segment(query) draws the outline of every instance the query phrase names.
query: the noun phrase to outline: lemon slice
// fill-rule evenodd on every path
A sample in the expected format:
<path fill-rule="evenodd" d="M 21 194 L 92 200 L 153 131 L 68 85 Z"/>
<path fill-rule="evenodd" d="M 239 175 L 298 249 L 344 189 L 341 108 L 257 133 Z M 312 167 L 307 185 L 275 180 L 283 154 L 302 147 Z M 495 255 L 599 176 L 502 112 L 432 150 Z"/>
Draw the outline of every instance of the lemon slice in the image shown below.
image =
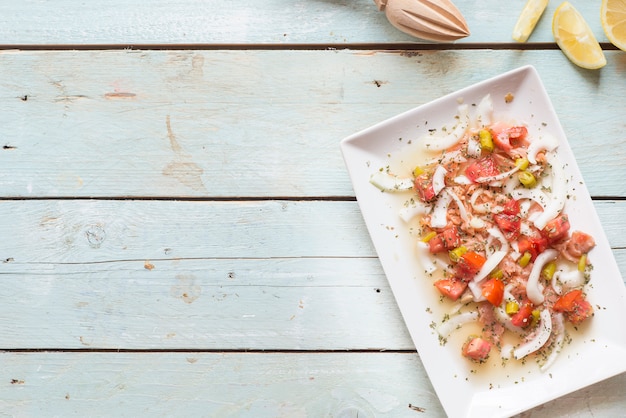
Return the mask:
<path fill-rule="evenodd" d="M 555 11 L 552 24 L 552 29 L 554 38 L 557 44 L 570 61 L 583 68 L 590 69 L 597 69 L 606 65 L 606 59 L 600 46 L 591 29 L 582 16 L 569 2 L 565 1 Z"/>
<path fill-rule="evenodd" d="M 548 4 L 549 0 L 528 0 L 521 13 L 513 30 L 512 38 L 516 41 L 521 43 L 526 42 L 544 11 Z"/>
<path fill-rule="evenodd" d="M 611 42 L 614 45 L 620 49 L 626 51 L 626 0 L 602 0 L 601 7 L 601 23 L 607 37 Z"/>

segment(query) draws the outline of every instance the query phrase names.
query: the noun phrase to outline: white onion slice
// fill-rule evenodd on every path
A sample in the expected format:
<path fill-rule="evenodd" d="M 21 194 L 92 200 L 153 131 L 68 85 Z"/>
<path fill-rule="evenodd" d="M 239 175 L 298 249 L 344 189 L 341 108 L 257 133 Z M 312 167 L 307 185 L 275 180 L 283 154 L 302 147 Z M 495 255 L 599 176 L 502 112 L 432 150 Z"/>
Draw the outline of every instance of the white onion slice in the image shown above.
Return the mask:
<path fill-rule="evenodd" d="M 512 344 L 510 344 L 506 343 L 508 344 L 503 344 L 501 350 L 501 358 L 507 360 L 511 358 L 513 351 L 514 348 Z"/>
<path fill-rule="evenodd" d="M 548 205 L 549 199 L 547 195 L 542 191 L 540 187 L 529 188 L 522 187 L 517 177 L 511 177 L 505 184 L 503 188 L 504 193 L 517 200 L 528 199 L 526 200 L 537 202 L 543 209 Z"/>
<path fill-rule="evenodd" d="M 520 169 L 517 165 L 510 170 L 493 176 L 487 176 L 476 178 L 475 181 L 477 183 L 490 183 L 508 178 L 509 177 Z"/>
<path fill-rule="evenodd" d="M 527 158 L 531 164 L 537 164 L 536 156 L 541 150 L 554 151 L 558 146 L 558 140 L 553 136 L 545 133 L 541 139 L 536 139 L 529 144 L 527 151 Z"/>
<path fill-rule="evenodd" d="M 450 195 L 457 205 L 459 210 L 459 213 L 464 222 L 470 222 L 470 218 L 464 205 L 460 198 L 453 191 L 447 188 L 444 192 Z"/>
<path fill-rule="evenodd" d="M 548 222 L 556 217 L 561 211 L 565 204 L 567 193 L 567 183 L 564 170 L 557 155 L 552 152 L 546 154 L 546 158 L 551 167 L 552 182 L 551 189 L 550 199 L 544 210 L 534 221 L 534 225 L 540 230 L 544 228 Z"/>
<path fill-rule="evenodd" d="M 565 271 L 561 269 L 558 270 L 554 273 L 553 280 L 558 280 L 563 286 L 558 290 L 565 290 L 565 291 L 583 286 L 585 283 L 585 278 L 583 273 L 576 268 L 569 271 Z"/>
<path fill-rule="evenodd" d="M 551 280 L 550 285 L 557 295 L 561 295 L 562 293 L 562 286 L 559 284 L 558 279 L 558 274 L 559 273 L 555 272 Z"/>
<path fill-rule="evenodd" d="M 461 185 L 468 185 L 472 184 L 471 180 L 464 175 L 460 175 L 454 178 L 454 183 Z"/>
<path fill-rule="evenodd" d="M 511 293 L 511 289 L 513 289 L 513 284 L 508 284 L 504 286 L 503 301 L 502 306 L 496 307 L 494 310 L 496 316 L 500 323 L 508 330 L 514 332 L 518 334 L 522 334 L 526 331 L 523 328 L 513 325 L 511 318 L 502 307 L 505 306 L 507 301 L 515 301 L 517 300 L 513 294 Z"/>
<path fill-rule="evenodd" d="M 517 200 L 526 199 L 531 200 L 537 203 L 545 209 L 547 207 L 549 200 L 547 195 L 538 188 L 529 189 L 523 188 L 519 188 L 511 191 L 511 197 Z"/>
<path fill-rule="evenodd" d="M 540 349 L 548 340 L 552 332 L 552 321 L 549 310 L 545 309 L 540 312 L 540 322 L 537 326 L 538 330 L 534 338 L 517 347 L 513 352 L 515 359 L 519 360 Z"/>
<path fill-rule="evenodd" d="M 468 283 L 468 287 L 470 290 L 473 296 L 473 300 L 474 302 L 478 302 L 485 301 L 486 299 L 482 294 L 482 292 L 481 283 L 480 283 L 472 281 Z"/>
<path fill-rule="evenodd" d="M 478 311 L 474 310 L 458 314 L 449 318 L 449 319 L 441 324 L 437 329 L 439 335 L 443 337 L 447 337 L 455 330 L 459 328 L 463 325 L 468 323 L 477 321 L 479 316 Z"/>
<path fill-rule="evenodd" d="M 554 346 L 550 354 L 543 365 L 541 365 L 540 369 L 543 373 L 553 364 L 556 358 L 561 351 L 563 347 L 565 332 L 563 316 L 561 313 L 556 313 L 553 318 L 555 320 L 553 325 L 555 338 L 554 342 Z"/>
<path fill-rule="evenodd" d="M 501 231 L 496 227 L 492 227 L 487 230 L 490 236 L 499 240 L 501 244 L 501 248 L 500 249 L 501 251 L 508 252 L 510 247 L 508 242 Z"/>
<path fill-rule="evenodd" d="M 460 149 L 455 151 L 445 152 L 439 157 L 432 159 L 428 160 L 425 164 L 427 166 L 439 164 L 444 165 L 451 163 L 462 163 L 467 161 Z"/>
<path fill-rule="evenodd" d="M 492 208 L 491 207 L 490 203 L 478 204 L 477 205 L 476 201 L 484 191 L 485 190 L 481 188 L 477 188 L 472 194 L 469 201 L 474 210 L 478 213 L 486 213 L 490 212 Z"/>
<path fill-rule="evenodd" d="M 437 270 L 437 266 L 434 263 L 432 259 L 432 255 L 430 252 L 430 246 L 426 243 L 418 240 L 417 245 L 417 258 L 419 263 L 427 274 L 430 274 Z"/>
<path fill-rule="evenodd" d="M 555 249 L 548 249 L 539 254 L 536 258 L 529 276 L 526 287 L 527 297 L 536 305 L 542 304 L 544 300 L 543 287 L 539 282 L 540 275 L 543 268 L 546 263 L 553 260 L 557 257 L 558 253 Z"/>
<path fill-rule="evenodd" d="M 480 270 L 468 284 L 468 286 L 474 296 L 474 301 L 479 301 L 484 300 L 481 287 L 482 282 L 485 278 L 502 260 L 506 256 L 507 252 L 501 250 L 495 252 L 487 258 L 487 259 Z"/>
<path fill-rule="evenodd" d="M 483 265 L 480 270 L 474 277 L 472 280 L 474 282 L 479 282 L 485 278 L 502 260 L 506 255 L 508 251 L 500 250 L 495 252 L 490 256 L 487 259 Z"/>
<path fill-rule="evenodd" d="M 409 190 L 413 188 L 413 180 L 410 178 L 404 178 L 398 177 L 382 171 L 378 171 L 370 176 L 370 183 L 382 191 L 389 192 L 398 192 L 405 191 Z"/>
<path fill-rule="evenodd" d="M 472 157 L 473 158 L 479 158 L 481 155 L 482 149 L 479 141 L 472 137 L 468 138 L 467 151 L 468 156 Z"/>
<path fill-rule="evenodd" d="M 514 332 L 518 334 L 524 334 L 524 329 L 516 326 L 511 322 L 511 318 L 502 307 L 496 307 L 494 310 L 495 315 L 499 322 L 508 330 Z"/>
<path fill-rule="evenodd" d="M 427 215 L 432 210 L 432 206 L 423 204 L 417 201 L 412 201 L 401 208 L 398 213 L 400 218 L 407 223 L 411 221 L 415 217 L 419 215 Z"/>
<path fill-rule="evenodd" d="M 486 224 L 487 225 L 485 221 L 478 217 L 472 217 L 470 220 L 469 224 L 472 228 L 480 230 L 481 229 L 485 228 Z"/>
<path fill-rule="evenodd" d="M 438 165 L 435 170 L 433 174 L 432 180 L 433 184 L 433 189 L 435 196 L 439 194 L 445 187 L 445 175 L 447 174 L 447 170 L 441 165 Z"/>
<path fill-rule="evenodd" d="M 433 228 L 444 228 L 447 224 L 447 213 L 449 205 L 453 198 L 447 193 L 442 193 L 439 197 L 436 202 L 431 216 L 430 225 Z"/>
<path fill-rule="evenodd" d="M 432 151 L 439 151 L 447 149 L 458 143 L 464 135 L 469 125 L 469 106 L 466 104 L 458 106 L 458 122 L 454 127 L 451 132 L 444 134 L 427 135 L 421 139 L 422 145 L 425 148 Z"/>
<path fill-rule="evenodd" d="M 483 99 L 479 103 L 476 108 L 476 112 L 475 117 L 473 122 L 476 127 L 482 127 L 487 126 L 492 124 L 493 106 L 493 102 L 489 93 L 483 97 Z"/>

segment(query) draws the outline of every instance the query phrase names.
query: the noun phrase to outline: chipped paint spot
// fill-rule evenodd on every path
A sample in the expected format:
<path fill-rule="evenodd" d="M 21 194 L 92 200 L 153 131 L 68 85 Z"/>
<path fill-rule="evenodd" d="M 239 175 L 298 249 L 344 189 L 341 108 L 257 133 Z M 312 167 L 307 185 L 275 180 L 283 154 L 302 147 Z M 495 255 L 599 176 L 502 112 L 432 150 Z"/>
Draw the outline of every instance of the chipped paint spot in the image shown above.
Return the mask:
<path fill-rule="evenodd" d="M 192 61 L 192 69 L 191 74 L 196 77 L 203 77 L 203 71 L 204 63 L 205 59 L 203 55 L 198 54 L 193 56 Z"/>
<path fill-rule="evenodd" d="M 177 138 L 173 131 L 171 124 L 171 119 L 170 115 L 166 115 L 166 122 L 167 136 L 170 142 L 170 145 L 174 153 L 179 154 L 183 151 L 182 148 L 178 142 Z"/>
<path fill-rule="evenodd" d="M 128 92 L 110 92 L 112 93 L 107 93 L 103 96 L 107 99 L 112 100 L 120 99 L 125 100 L 137 98 L 135 97 L 138 96 L 134 93 Z"/>
<path fill-rule="evenodd" d="M 176 136 L 172 129 L 170 116 L 166 115 L 166 120 L 167 136 L 172 150 L 175 154 L 175 160 L 169 163 L 163 170 L 163 175 L 174 178 L 186 186 L 194 190 L 199 191 L 206 192 L 206 188 L 202 180 L 203 169 L 192 160 L 191 156 L 185 153 Z"/>
<path fill-rule="evenodd" d="M 56 102 L 63 102 L 67 103 L 74 102 L 79 100 L 88 98 L 87 96 L 83 95 L 62 95 L 57 97 L 53 100 Z"/>
<path fill-rule="evenodd" d="M 196 279 L 194 275 L 188 274 L 181 274 L 176 276 L 177 283 L 170 288 L 170 294 L 174 297 L 182 299 L 185 303 L 190 304 L 199 298 L 202 292 L 201 286 L 196 283 Z"/>
<path fill-rule="evenodd" d="M 201 177 L 203 173 L 203 169 L 193 162 L 172 162 L 163 169 L 163 174 L 170 177 L 173 177 L 186 186 L 199 191 L 205 191 L 206 189 L 202 181 Z"/>

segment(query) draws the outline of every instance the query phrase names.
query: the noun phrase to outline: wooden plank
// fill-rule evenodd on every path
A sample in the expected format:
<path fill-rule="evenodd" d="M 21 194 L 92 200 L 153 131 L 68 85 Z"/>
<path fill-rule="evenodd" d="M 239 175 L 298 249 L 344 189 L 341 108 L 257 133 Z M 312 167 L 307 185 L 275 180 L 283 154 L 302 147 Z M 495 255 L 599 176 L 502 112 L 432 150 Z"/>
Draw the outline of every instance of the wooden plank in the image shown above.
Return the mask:
<path fill-rule="evenodd" d="M 592 196 L 625 196 L 622 179 L 626 177 L 626 140 L 623 117 L 626 96 L 614 93 L 626 89 L 626 80 L 620 70 L 625 54 L 614 51 L 608 53 L 609 65 L 600 72 L 580 72 L 558 51 L 449 51 L 412 52 L 342 51 L 110 51 L 3 52 L 0 85 L 0 125 L 2 129 L 0 156 L 0 182 L 3 196 L 24 197 L 120 197 L 353 196 L 352 188 L 339 150 L 339 140 L 366 127 L 455 90 L 525 64 L 535 64 L 555 105 Z"/>
<path fill-rule="evenodd" d="M 442 416 L 442 410 L 417 355 L 384 353 L 366 354 L 290 354 L 286 353 L 270 354 L 245 353 L 235 354 L 189 353 L 92 353 L 2 354 L 5 380 L 0 386 L 0 405 L 5 414 L 17 416 L 37 416 L 53 411 L 68 416 L 83 416 L 114 411 L 121 416 L 168 416 L 174 411 L 177 416 L 264 417 L 351 416 L 406 416 L 413 413 L 408 407 L 409 403 L 422 407 L 432 416 Z"/>
<path fill-rule="evenodd" d="M 171 415 L 174 410 L 178 416 L 263 417 L 305 417 L 309 416 L 360 417 L 446 417 L 416 353 L 193 353 L 4 353 L 0 354 L 3 380 L 0 384 L 0 407 L 4 414 L 12 416 L 37 416 L 59 414 L 69 417 L 91 416 L 112 411 L 122 417 Z M 600 416 L 618 416 L 623 410 L 623 389 L 626 384 L 626 374 L 622 374 L 523 413 L 518 418 L 534 416 L 567 417 Z"/>
<path fill-rule="evenodd" d="M 0 244 L 0 273 L 3 282 L 0 291 L 0 349 L 40 348 L 137 349 L 354 349 L 409 350 L 413 347 L 361 219 L 356 202 L 272 202 L 64 201 L 0 201 L 0 236 L 11 237 Z M 619 260 L 622 273 L 626 278 L 626 239 L 619 228 L 626 213 L 626 203 L 597 201 L 598 210 Z"/>
<path fill-rule="evenodd" d="M 142 260 L 91 265 L 79 264 L 60 265 L 40 264 L 32 270 L 11 266 L 15 273 L 2 272 L 3 285 L 0 289 L 0 348 L 77 349 L 239 349 L 283 350 L 414 349 L 377 259 L 246 259 L 172 260 L 164 261 Z"/>
<path fill-rule="evenodd" d="M 0 236 L 12 238 L 0 243 L 0 260 L 10 259 L 17 263 L 92 263 L 131 260 L 300 257 L 371 257 L 375 254 L 362 221 L 358 206 L 355 202 L 229 201 L 225 202 L 90 200 L 45 200 L 41 201 L 0 201 L 0 209 L 5 215 L 0 221 Z"/>
<path fill-rule="evenodd" d="M 58 44 L 120 44 L 124 45 L 181 43 L 186 44 L 335 44 L 340 46 L 352 43 L 424 42 L 399 31 L 392 26 L 371 0 L 351 1 L 347 0 L 286 2 L 278 0 L 256 1 L 254 8 L 243 2 L 223 2 L 216 0 L 178 0 L 175 5 L 165 0 L 152 0 L 149 5 L 140 0 L 111 0 L 105 3 L 86 4 L 77 0 L 64 0 L 51 3 L 31 1 L 5 2 L 0 6 L 0 38 L 3 44 L 51 45 Z M 488 0 L 477 2 L 469 0 L 456 0 L 455 4 L 464 16 L 472 34 L 456 43 L 501 43 L 512 42 L 511 35 L 518 15 L 525 4 L 525 0 L 502 1 Z M 579 1 L 571 2 L 583 14 L 599 41 L 607 42 L 599 20 L 600 1 Z M 553 42 L 551 27 L 552 16 L 559 3 L 550 3 L 529 42 Z"/>
<path fill-rule="evenodd" d="M 133 260 L 300 257 L 372 257 L 376 255 L 363 222 L 357 202 L 350 201 L 157 201 L 92 200 L 0 201 L 0 236 L 12 238 L 0 242 L 0 260 L 10 260 L 14 263 L 91 263 Z M 594 205 L 613 249 L 626 248 L 626 237 L 621 232 L 626 213 L 626 204 L 622 201 L 596 201 Z"/>

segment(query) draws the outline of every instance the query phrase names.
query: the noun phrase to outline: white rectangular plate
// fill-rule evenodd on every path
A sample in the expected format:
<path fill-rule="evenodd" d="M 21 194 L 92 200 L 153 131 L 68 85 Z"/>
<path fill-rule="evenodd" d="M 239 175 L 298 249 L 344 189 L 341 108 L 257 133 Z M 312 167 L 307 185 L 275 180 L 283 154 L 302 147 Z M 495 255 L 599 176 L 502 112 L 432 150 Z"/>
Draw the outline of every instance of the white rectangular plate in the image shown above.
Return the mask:
<path fill-rule="evenodd" d="M 340 144 L 361 211 L 392 290 L 411 336 L 444 409 L 450 417 L 491 417 L 510 416 L 626 371 L 626 327 L 622 325 L 626 317 L 626 288 L 565 135 L 541 81 L 533 66 L 525 66 L 463 89 L 382 122 L 346 138 Z M 406 199 L 400 199 L 392 193 L 383 193 L 369 182 L 371 175 L 406 150 L 409 143 L 428 133 L 428 129 L 448 126 L 453 122 L 460 102 L 476 105 L 487 93 L 493 98 L 495 120 L 506 119 L 526 123 L 530 136 L 547 131 L 559 140 L 558 155 L 573 186 L 565 208 L 573 230 L 580 229 L 592 235 L 598 245 L 588 254 L 593 267 L 587 295 L 595 310 L 594 316 L 570 335 L 571 339 L 553 365 L 543 373 L 533 360 L 525 364 L 493 362 L 488 366 L 473 364 L 461 356 L 460 347 L 454 344 L 441 345 L 433 325 L 440 320 L 432 308 L 440 302 L 431 282 L 420 276 L 414 253 L 414 240 L 398 214 L 399 205 Z M 503 98 L 510 93 L 515 99 L 507 104 Z"/>

